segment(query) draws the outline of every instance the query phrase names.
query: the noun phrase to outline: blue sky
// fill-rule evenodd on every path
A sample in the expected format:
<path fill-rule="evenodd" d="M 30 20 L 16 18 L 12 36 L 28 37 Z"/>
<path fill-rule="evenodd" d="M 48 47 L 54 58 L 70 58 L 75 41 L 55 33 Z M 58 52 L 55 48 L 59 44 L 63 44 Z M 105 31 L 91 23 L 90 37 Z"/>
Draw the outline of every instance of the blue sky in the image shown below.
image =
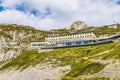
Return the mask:
<path fill-rule="evenodd" d="M 67 27 L 73 23 L 75 21 L 83 21 L 87 24 L 91 26 L 100 26 L 109 24 L 113 24 L 114 21 L 119 22 L 120 22 L 120 0 L 58 0 L 20 0 L 0 0 L 0 23 L 14 24 L 27 25 L 35 27 L 35 28 L 45 30 L 54 29 Z"/>

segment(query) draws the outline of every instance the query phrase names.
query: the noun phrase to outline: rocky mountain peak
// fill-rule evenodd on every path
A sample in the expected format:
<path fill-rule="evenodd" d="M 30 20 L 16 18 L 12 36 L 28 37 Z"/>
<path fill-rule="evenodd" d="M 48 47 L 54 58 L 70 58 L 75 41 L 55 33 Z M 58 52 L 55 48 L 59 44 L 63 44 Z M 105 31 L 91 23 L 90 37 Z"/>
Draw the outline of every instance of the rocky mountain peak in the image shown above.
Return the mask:
<path fill-rule="evenodd" d="M 86 22 L 80 21 L 76 21 L 72 23 L 73 24 L 68 27 L 65 27 L 66 30 L 72 30 L 73 31 L 80 30 L 84 28 L 89 27 L 84 23 Z"/>

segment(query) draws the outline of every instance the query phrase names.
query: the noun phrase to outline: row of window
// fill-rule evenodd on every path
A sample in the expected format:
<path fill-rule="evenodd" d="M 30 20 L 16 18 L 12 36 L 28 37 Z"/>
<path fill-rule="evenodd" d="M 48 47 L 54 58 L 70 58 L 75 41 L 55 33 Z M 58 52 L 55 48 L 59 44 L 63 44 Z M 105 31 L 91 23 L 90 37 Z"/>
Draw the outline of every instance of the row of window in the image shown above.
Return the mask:
<path fill-rule="evenodd" d="M 92 33 L 83 33 L 85 34 L 81 33 L 83 34 L 74 34 L 62 35 L 58 36 L 60 35 L 56 36 L 48 36 L 48 38 L 59 37 L 67 37 L 78 36 L 82 36 L 91 35 L 95 35 Z"/>
<path fill-rule="evenodd" d="M 88 38 L 86 37 L 91 38 L 96 36 L 90 35 L 86 35 L 88 36 L 79 36 L 71 37 L 67 37 L 61 38 L 63 37 L 59 38 L 46 38 L 46 40 L 49 39 L 49 40 L 52 39 L 57 39 L 55 40 L 60 39 L 69 39 L 82 38 Z"/>
<path fill-rule="evenodd" d="M 67 41 L 72 40 L 81 40 L 94 38 L 96 37 L 87 37 L 83 38 L 70 38 L 58 39 L 51 39 L 45 40 L 49 42 L 54 41 L 65 41 L 69 40 Z"/>
<path fill-rule="evenodd" d="M 49 44 L 32 44 L 32 46 L 44 46 Z"/>
<path fill-rule="evenodd" d="M 91 42 L 87 41 L 75 41 L 77 42 L 72 42 L 60 43 L 56 44 L 56 46 L 65 46 L 76 45 L 85 44 L 89 44 Z"/>
<path fill-rule="evenodd" d="M 47 41 L 51 43 L 56 43 L 67 42 L 76 41 L 80 41 L 80 39 L 69 39 L 71 40 L 55 40 Z M 81 39 L 82 40 L 87 40 L 85 39 Z"/>

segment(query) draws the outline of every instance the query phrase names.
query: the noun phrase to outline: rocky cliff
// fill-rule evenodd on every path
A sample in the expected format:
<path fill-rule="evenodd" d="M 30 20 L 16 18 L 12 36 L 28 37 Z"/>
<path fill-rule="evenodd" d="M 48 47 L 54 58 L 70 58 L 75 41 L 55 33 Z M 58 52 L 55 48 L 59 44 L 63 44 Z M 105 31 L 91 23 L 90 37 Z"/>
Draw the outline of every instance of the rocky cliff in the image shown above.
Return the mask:
<path fill-rule="evenodd" d="M 37 30 L 29 26 L 18 25 L 14 24 L 1 24 L 0 27 L 0 61 L 6 60 L 18 55 L 20 54 L 23 49 L 21 45 L 23 43 L 29 43 L 31 41 L 43 41 L 45 36 L 49 33 L 45 31 L 43 31 Z"/>
<path fill-rule="evenodd" d="M 70 26 L 65 28 L 67 30 L 69 30 L 74 31 L 83 29 L 87 27 L 89 27 L 83 22 L 81 21 L 77 21 L 75 22 L 71 25 Z"/>

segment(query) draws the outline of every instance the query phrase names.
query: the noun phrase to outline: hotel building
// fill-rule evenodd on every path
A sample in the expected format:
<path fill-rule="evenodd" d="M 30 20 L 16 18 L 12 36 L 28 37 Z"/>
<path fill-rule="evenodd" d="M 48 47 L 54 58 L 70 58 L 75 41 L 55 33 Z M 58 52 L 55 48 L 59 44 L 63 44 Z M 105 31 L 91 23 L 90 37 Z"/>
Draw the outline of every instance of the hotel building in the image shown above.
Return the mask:
<path fill-rule="evenodd" d="M 96 35 L 92 32 L 85 32 L 83 33 L 79 33 L 65 34 L 62 35 L 58 34 L 50 34 L 46 37 L 45 38 L 45 42 L 48 42 L 52 44 L 61 43 L 68 42 L 77 41 L 88 40 L 92 40 L 96 38 Z"/>

